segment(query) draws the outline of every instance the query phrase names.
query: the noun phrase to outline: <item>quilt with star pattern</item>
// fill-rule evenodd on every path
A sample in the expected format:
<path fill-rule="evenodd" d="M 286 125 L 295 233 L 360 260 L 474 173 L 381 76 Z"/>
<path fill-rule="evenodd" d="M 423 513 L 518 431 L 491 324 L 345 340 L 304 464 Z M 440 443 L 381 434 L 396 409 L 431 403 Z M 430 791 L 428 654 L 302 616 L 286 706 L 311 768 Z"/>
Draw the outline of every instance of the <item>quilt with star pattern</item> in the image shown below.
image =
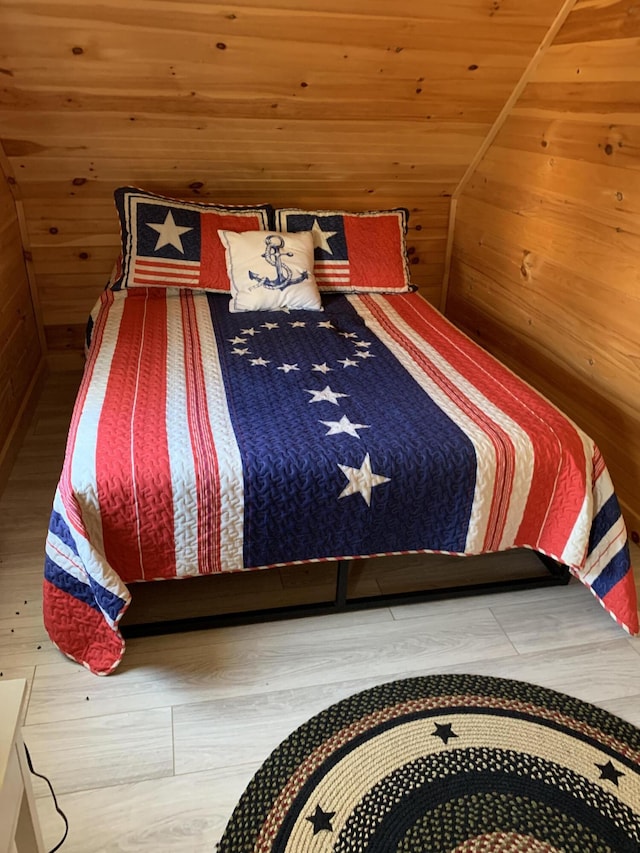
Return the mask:
<path fill-rule="evenodd" d="M 636 597 L 625 528 L 609 474 L 594 442 L 545 399 L 452 326 L 417 293 L 323 295 L 323 311 L 229 312 L 225 295 L 172 288 L 106 290 L 96 308 L 85 370 L 71 422 L 64 464 L 53 505 L 45 557 L 44 620 L 51 639 L 66 654 L 98 674 L 109 674 L 121 661 L 125 644 L 117 626 L 131 599 L 130 583 L 365 556 L 429 552 L 471 555 L 519 547 L 537 550 L 568 566 L 627 632 L 638 633 Z"/>

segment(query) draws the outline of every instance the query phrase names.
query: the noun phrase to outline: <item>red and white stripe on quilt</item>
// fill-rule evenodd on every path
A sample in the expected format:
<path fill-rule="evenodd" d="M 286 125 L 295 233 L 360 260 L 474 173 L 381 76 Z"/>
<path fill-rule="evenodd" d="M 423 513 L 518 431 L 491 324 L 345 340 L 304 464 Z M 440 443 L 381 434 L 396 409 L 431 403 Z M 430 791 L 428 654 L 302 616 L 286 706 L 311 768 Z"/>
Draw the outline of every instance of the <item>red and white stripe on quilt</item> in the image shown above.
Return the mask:
<path fill-rule="evenodd" d="M 591 517 L 591 497 L 590 492 L 592 443 L 561 414 L 489 356 L 479 357 L 477 348 L 463 337 L 450 336 L 450 324 L 438 313 L 419 311 L 411 298 L 389 300 L 381 295 L 349 297 L 359 313 L 422 387 L 466 434 L 476 450 L 477 474 L 473 504 L 465 548 L 467 554 L 503 549 L 515 546 L 537 548 L 577 566 L 584 561 Z"/>
<path fill-rule="evenodd" d="M 115 594 L 124 594 L 118 575 L 126 582 L 184 576 L 242 568 L 242 529 L 243 483 L 241 462 L 220 380 L 220 365 L 205 294 L 197 294 L 181 300 L 176 293 L 138 291 L 131 297 L 123 290 L 108 308 L 109 320 L 104 337 L 93 351 L 98 374 L 107 379 L 91 383 L 79 420 L 83 443 L 72 454 L 74 498 L 81 505 L 82 519 L 94 552 L 100 556 L 99 582 L 110 587 L 109 578 L 113 576 Z M 165 418 L 157 423 L 158 399 Z M 212 427 L 217 439 L 214 449 Z"/>

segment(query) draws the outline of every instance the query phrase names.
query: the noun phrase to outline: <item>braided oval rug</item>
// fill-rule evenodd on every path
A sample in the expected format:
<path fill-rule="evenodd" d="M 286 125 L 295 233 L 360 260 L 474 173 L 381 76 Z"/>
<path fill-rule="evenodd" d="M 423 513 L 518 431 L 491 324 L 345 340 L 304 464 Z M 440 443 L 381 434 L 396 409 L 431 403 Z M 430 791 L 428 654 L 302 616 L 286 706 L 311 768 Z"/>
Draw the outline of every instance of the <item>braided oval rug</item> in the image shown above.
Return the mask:
<path fill-rule="evenodd" d="M 334 705 L 302 725 L 273 752 L 253 778 L 234 811 L 218 847 L 220 853 L 475 853 L 522 851 L 534 853 L 640 853 L 640 730 L 603 710 L 563 694 L 519 681 L 464 675 L 444 675 L 395 681 L 357 694 Z"/>

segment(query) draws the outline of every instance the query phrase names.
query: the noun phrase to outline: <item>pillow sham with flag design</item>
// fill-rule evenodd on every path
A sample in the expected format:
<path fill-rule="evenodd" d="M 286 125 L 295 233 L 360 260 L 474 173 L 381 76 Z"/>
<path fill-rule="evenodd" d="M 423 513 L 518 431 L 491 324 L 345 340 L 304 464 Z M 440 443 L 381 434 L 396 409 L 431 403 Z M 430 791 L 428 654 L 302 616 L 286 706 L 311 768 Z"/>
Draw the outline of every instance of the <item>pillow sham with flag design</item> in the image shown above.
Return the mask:
<path fill-rule="evenodd" d="M 410 289 L 409 270 L 405 241 L 409 211 L 403 208 L 355 213 L 337 210 L 309 211 L 291 208 L 282 208 L 275 211 L 275 229 L 284 232 L 312 231 L 314 241 L 314 272 L 319 290 L 326 292 L 405 292 Z"/>
<path fill-rule="evenodd" d="M 224 250 L 217 233 L 220 228 L 238 232 L 269 229 L 272 210 L 271 205 L 246 206 L 228 206 L 180 200 L 147 192 L 131 187 L 120 187 L 113 193 L 120 221 L 122 244 L 122 266 L 120 276 L 110 287 L 114 290 L 133 287 L 179 287 L 229 293 L 230 289 Z"/>

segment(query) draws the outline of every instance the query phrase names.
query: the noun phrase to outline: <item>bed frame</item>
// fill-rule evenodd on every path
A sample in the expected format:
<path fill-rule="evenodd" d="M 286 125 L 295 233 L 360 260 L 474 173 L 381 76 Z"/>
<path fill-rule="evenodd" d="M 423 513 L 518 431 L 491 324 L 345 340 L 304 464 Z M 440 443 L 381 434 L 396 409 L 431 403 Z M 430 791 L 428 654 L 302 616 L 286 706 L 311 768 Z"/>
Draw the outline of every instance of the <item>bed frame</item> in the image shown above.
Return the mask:
<path fill-rule="evenodd" d="M 534 552 L 547 571 L 543 574 L 520 578 L 492 581 L 458 586 L 348 598 L 347 593 L 350 568 L 357 560 L 338 560 L 333 600 L 228 613 L 188 617 L 170 620 L 127 624 L 121 624 L 120 629 L 125 639 L 144 637 L 260 622 L 273 621 L 413 603 L 482 594 L 495 591 L 505 591 L 567 585 L 571 576 L 568 568 L 545 555 Z"/>

